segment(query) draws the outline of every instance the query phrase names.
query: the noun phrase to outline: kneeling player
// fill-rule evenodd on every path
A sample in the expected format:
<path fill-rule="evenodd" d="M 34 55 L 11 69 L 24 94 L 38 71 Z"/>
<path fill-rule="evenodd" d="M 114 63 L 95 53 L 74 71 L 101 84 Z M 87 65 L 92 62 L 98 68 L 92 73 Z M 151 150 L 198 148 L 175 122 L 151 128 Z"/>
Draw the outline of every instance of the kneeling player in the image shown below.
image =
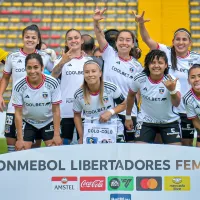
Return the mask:
<path fill-rule="evenodd" d="M 25 62 L 27 76 L 17 82 L 14 88 L 13 104 L 15 107 L 15 122 L 17 133 L 17 141 L 15 146 L 16 150 L 30 149 L 35 137 L 41 136 L 46 145 L 46 146 L 57 145 L 61 145 L 62 141 L 60 137 L 60 109 L 59 105 L 61 102 L 61 96 L 60 87 L 58 81 L 54 78 L 49 76 L 42 73 L 44 67 L 42 59 L 39 54 L 34 53 L 27 56 Z"/>

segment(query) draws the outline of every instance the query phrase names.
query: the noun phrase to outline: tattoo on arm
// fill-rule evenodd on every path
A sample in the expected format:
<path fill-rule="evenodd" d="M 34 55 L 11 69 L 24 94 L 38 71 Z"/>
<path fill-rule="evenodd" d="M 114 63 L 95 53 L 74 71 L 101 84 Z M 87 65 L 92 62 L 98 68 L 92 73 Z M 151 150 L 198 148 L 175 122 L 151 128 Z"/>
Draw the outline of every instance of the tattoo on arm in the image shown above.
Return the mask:
<path fill-rule="evenodd" d="M 96 28 L 99 32 L 100 34 L 102 31 L 99 26 L 99 24 L 96 24 Z"/>

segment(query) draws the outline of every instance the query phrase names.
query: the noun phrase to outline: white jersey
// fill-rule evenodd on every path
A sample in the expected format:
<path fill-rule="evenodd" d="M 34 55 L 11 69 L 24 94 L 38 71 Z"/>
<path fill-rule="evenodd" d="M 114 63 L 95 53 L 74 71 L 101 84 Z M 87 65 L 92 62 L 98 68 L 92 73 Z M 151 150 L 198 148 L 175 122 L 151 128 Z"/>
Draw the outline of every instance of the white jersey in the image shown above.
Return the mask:
<path fill-rule="evenodd" d="M 111 82 L 119 86 L 125 98 L 127 98 L 129 89 L 129 86 L 132 80 L 136 73 L 140 73 L 143 69 L 141 65 L 137 60 L 132 57 L 128 60 L 124 60 L 118 56 L 118 54 L 111 46 L 107 45 L 104 49 L 103 52 L 102 57 L 104 61 L 104 80 L 107 81 Z M 132 111 L 132 116 L 137 116 L 137 109 L 136 105 L 135 105 Z M 126 115 L 125 111 L 124 111 L 119 114 Z"/>
<path fill-rule="evenodd" d="M 61 117 L 64 118 L 73 118 L 74 116 L 73 112 L 73 108 L 74 94 L 77 89 L 80 88 L 83 83 L 84 78 L 83 77 L 83 69 L 84 63 L 88 60 L 92 58 L 90 57 L 81 57 L 77 58 L 74 58 L 63 66 L 61 74 L 61 93 L 62 97 L 61 110 Z M 55 66 L 59 63 L 62 58 L 60 58 L 55 62 Z"/>
<path fill-rule="evenodd" d="M 198 63 L 200 64 L 200 54 L 193 52 L 188 51 L 188 53 L 186 57 L 178 57 L 177 55 L 177 70 L 174 70 L 170 67 L 172 66 L 171 61 L 171 48 L 166 46 L 167 45 L 159 44 L 158 48 L 166 53 L 168 59 L 169 73 L 170 74 L 179 79 L 181 86 L 181 94 L 183 97 L 186 93 L 191 87 L 188 82 L 188 71 L 193 64 Z M 181 102 L 179 106 L 174 110 L 179 113 L 186 113 L 186 111 L 182 99 Z"/>
<path fill-rule="evenodd" d="M 106 111 L 115 107 L 115 103 L 118 104 L 122 103 L 125 99 L 119 87 L 112 83 L 108 82 L 104 82 L 104 90 L 103 99 L 104 105 L 102 105 L 99 99 L 99 94 L 94 95 L 90 95 L 90 104 L 86 104 L 84 100 L 83 91 L 83 90 L 84 89 L 80 88 L 75 92 L 74 97 L 74 101 L 73 108 L 74 112 L 82 112 L 83 110 L 84 116 L 88 117 L 99 118 L 100 115 Z M 112 118 L 117 118 L 117 115 L 113 115 Z"/>
<path fill-rule="evenodd" d="M 19 50 L 8 55 L 3 72 L 6 74 L 11 74 L 12 78 L 12 93 L 15 83 L 21 78 L 26 76 L 25 61 L 27 54 L 22 51 L 22 49 L 19 49 Z M 54 63 L 52 62 L 49 55 L 43 51 L 36 50 L 35 53 L 36 53 L 40 54 L 43 60 L 44 67 L 48 69 L 50 71 L 52 71 Z M 8 105 L 7 113 L 15 113 L 14 108 L 12 105 L 13 94 L 11 97 L 10 101 Z"/>
<path fill-rule="evenodd" d="M 52 106 L 52 104 L 57 104 L 61 103 L 61 95 L 60 86 L 58 82 L 55 78 L 52 77 L 47 75 L 43 75 L 43 80 L 41 84 L 36 88 L 32 88 L 28 81 L 27 77 L 25 77 L 19 80 L 16 84 L 13 91 L 13 106 L 18 107 L 22 107 L 23 109 L 23 119 L 28 123 L 39 129 L 45 126 L 51 122 L 53 121 Z"/>
<path fill-rule="evenodd" d="M 187 115 L 188 118 L 191 119 L 198 117 L 200 120 L 200 98 L 197 97 L 194 93 L 192 89 L 188 91 L 183 98 L 183 101 L 186 109 Z"/>
<path fill-rule="evenodd" d="M 138 121 L 149 123 L 164 124 L 173 122 L 179 119 L 180 117 L 176 114 L 173 111 L 173 106 L 171 102 L 171 96 L 168 90 L 162 82 L 164 80 L 168 80 L 167 76 L 164 75 L 164 76 L 161 81 L 155 82 L 148 77 L 144 72 L 142 72 L 134 77 L 132 84 L 130 86 L 130 90 L 134 92 L 136 92 L 140 91 L 142 100 L 140 112 L 138 114 L 137 122 Z M 176 88 L 177 91 L 180 91 L 180 83 L 181 82 L 177 81 Z M 172 78 L 174 78 L 173 75 Z"/>

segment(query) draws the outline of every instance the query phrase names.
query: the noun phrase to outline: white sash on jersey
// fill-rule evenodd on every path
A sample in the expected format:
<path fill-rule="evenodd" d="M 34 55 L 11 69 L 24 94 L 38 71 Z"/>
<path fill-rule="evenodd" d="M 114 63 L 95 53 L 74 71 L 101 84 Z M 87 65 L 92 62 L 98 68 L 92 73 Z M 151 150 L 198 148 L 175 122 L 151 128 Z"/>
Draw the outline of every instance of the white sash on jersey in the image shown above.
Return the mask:
<path fill-rule="evenodd" d="M 89 120 L 85 120 L 84 127 L 83 144 L 91 144 L 110 143 L 116 143 L 117 135 L 117 119 L 115 119 L 105 123 L 100 123 L 99 120 L 95 120 L 93 121 Z"/>

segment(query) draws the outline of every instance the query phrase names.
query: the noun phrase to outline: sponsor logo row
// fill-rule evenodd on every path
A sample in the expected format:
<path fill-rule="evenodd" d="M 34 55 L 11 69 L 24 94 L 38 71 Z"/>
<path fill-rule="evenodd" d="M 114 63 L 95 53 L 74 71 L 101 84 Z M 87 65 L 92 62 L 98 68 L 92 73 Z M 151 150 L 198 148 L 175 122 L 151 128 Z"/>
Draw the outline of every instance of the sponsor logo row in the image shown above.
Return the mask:
<path fill-rule="evenodd" d="M 51 182 L 52 180 L 52 190 L 55 191 L 72 191 L 76 190 L 85 191 L 105 191 L 107 187 L 108 192 L 109 191 L 135 191 L 133 190 L 140 191 L 163 191 L 161 190 L 170 191 L 190 191 L 190 177 L 188 176 L 165 176 L 163 182 L 163 178 L 158 176 L 153 177 L 149 176 L 147 177 L 139 176 L 134 179 L 134 177 L 130 176 L 111 176 L 107 177 L 107 186 L 106 183 L 106 177 L 102 176 L 90 177 L 80 177 L 80 179 L 78 182 L 78 177 L 72 176 L 60 176 L 58 177 L 52 177 Z M 163 189 L 163 185 L 164 183 L 164 187 Z"/>

